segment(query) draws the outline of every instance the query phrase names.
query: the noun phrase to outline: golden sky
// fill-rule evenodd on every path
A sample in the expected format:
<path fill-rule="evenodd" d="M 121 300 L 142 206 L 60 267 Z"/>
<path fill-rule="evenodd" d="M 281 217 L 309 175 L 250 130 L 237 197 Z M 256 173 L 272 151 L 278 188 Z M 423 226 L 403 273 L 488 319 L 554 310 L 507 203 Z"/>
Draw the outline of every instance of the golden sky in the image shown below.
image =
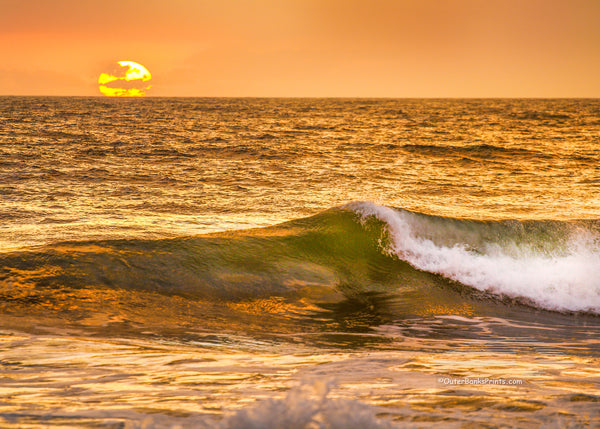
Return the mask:
<path fill-rule="evenodd" d="M 118 60 L 130 60 L 143 64 L 153 74 L 151 96 L 266 96 L 415 97 L 600 97 L 600 0 L 142 0 L 0 0 L 0 95 L 98 95 L 98 76 Z"/>

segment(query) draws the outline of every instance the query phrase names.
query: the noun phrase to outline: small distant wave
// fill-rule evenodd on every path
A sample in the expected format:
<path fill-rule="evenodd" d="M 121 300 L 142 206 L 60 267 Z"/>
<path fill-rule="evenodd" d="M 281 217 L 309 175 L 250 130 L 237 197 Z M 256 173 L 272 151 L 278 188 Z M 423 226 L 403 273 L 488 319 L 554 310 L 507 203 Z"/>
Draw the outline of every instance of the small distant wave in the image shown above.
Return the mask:
<path fill-rule="evenodd" d="M 153 149 L 150 151 L 139 154 L 143 156 L 162 157 L 171 157 L 175 158 L 186 157 L 194 157 L 194 154 L 189 154 L 175 149 L 164 148 L 160 149 Z"/>
<path fill-rule="evenodd" d="M 521 120 L 549 121 L 565 121 L 571 119 L 571 116 L 565 113 L 561 113 L 540 111 L 526 111 L 522 112 L 515 112 L 510 115 L 510 117 Z"/>
<path fill-rule="evenodd" d="M 516 157 L 523 158 L 548 158 L 548 155 L 538 151 L 520 148 L 514 148 L 484 144 L 464 146 L 450 145 L 418 144 L 405 144 L 399 147 L 406 152 L 415 153 L 422 155 L 437 156 L 470 157 L 482 159 L 499 158 L 512 158 Z"/>

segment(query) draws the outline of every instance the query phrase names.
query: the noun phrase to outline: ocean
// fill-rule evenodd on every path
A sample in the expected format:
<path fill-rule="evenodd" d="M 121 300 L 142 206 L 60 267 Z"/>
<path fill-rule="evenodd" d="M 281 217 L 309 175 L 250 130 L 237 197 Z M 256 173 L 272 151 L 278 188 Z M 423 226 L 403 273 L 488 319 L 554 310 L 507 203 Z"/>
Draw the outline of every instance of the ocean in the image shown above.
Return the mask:
<path fill-rule="evenodd" d="M 324 99 L 0 97 L 0 428 L 339 428 L 600 428 L 600 99 Z"/>

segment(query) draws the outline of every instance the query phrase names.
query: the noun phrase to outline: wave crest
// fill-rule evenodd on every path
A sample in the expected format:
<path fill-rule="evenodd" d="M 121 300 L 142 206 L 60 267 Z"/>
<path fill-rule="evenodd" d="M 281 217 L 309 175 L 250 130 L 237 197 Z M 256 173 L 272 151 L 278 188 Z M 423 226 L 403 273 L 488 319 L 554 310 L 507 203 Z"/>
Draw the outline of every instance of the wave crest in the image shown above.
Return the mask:
<path fill-rule="evenodd" d="M 508 234 L 495 242 L 481 239 L 495 226 L 486 228 L 484 223 L 478 223 L 476 233 L 465 227 L 466 223 L 472 222 L 430 217 L 359 201 L 346 206 L 364 218 L 372 216 L 386 223 L 391 238 L 386 250 L 419 270 L 435 273 L 479 290 L 524 300 L 546 309 L 562 311 L 585 311 L 600 313 L 600 248 L 596 234 L 588 229 L 582 229 L 560 224 L 555 233 L 543 228 L 531 228 L 525 233 L 523 223 L 517 223 L 521 233 L 518 240 Z M 474 246 L 469 241 L 467 235 L 475 236 L 476 242 Z M 505 223 L 504 228 L 514 228 L 509 223 Z M 503 228 L 497 222 L 495 228 Z"/>

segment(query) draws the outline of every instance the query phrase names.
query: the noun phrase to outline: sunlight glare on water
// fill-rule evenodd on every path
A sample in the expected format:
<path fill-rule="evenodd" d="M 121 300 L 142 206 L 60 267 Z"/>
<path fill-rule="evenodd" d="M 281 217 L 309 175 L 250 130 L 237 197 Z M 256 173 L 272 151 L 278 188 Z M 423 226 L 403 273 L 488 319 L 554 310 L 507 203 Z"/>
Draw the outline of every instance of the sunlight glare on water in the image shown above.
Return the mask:
<path fill-rule="evenodd" d="M 600 287 L 598 272 L 600 257 L 600 100 L 519 100 L 255 99 L 165 98 L 121 99 L 38 97 L 0 97 L 0 426 L 4 428 L 347 428 L 507 428 L 591 428 L 600 425 Z"/>

